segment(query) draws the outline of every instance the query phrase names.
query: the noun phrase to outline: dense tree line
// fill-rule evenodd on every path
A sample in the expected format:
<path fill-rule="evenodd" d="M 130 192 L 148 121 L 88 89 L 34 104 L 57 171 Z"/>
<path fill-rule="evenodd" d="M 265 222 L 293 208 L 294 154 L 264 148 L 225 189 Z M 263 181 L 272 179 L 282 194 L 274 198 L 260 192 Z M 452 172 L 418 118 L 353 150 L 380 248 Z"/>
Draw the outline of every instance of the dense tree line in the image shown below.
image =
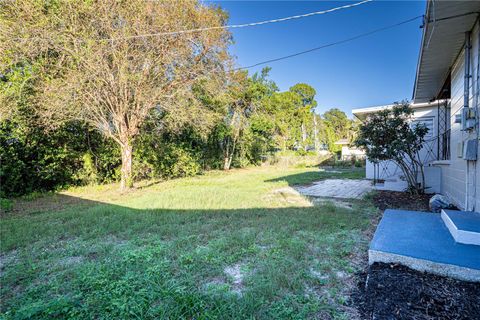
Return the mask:
<path fill-rule="evenodd" d="M 232 60 L 227 51 L 232 36 L 223 28 L 171 36 L 143 37 L 138 35 L 208 26 L 223 26 L 227 20 L 227 14 L 219 8 L 203 5 L 194 0 L 184 0 L 181 5 L 170 2 L 136 0 L 127 2 L 105 1 L 60 1 L 36 2 L 20 0 L 0 3 L 0 173 L 1 185 L 0 196 L 16 196 L 35 191 L 47 191 L 75 184 L 103 183 L 120 180 L 124 189 L 132 186 L 135 179 L 158 177 L 166 178 L 193 175 L 208 169 L 227 169 L 260 163 L 274 152 L 292 150 L 302 153 L 313 152 L 326 148 L 336 152 L 336 139 L 351 137 L 352 123 L 341 110 L 333 109 L 321 116 L 315 113 L 315 89 L 301 82 L 282 93 L 269 77 L 269 69 L 250 75 L 245 71 L 231 71 Z"/>

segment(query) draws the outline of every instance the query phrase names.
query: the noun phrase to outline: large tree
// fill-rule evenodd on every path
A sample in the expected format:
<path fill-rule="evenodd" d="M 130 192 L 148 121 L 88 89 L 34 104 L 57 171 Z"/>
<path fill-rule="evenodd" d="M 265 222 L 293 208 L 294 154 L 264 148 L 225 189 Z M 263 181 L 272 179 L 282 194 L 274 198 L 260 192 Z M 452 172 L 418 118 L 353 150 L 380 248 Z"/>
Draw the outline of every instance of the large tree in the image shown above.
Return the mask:
<path fill-rule="evenodd" d="M 0 2 L 0 74 L 8 74 L 12 69 L 38 65 L 36 76 L 36 111 L 52 127 L 61 125 L 65 120 L 78 119 L 84 120 L 118 143 L 122 153 L 121 188 L 126 189 L 132 187 L 132 144 L 145 120 L 153 110 L 171 115 L 180 124 L 197 120 L 202 111 L 202 103 L 197 103 L 191 87 L 203 78 L 214 78 L 222 75 L 229 58 L 226 49 L 230 41 L 230 34 L 222 28 L 227 18 L 226 14 L 218 8 L 207 6 L 195 0 L 169 1 L 147 1 L 141 0 L 119 1 L 112 0 L 82 1 L 47 1 L 16 0 Z M 167 34 L 171 32 L 203 27 L 218 27 L 207 31 Z M 4 105 L 3 114 L 9 106 Z"/>
<path fill-rule="evenodd" d="M 334 144 L 340 139 L 350 139 L 352 135 L 351 132 L 352 122 L 347 116 L 344 112 L 337 108 L 332 108 L 325 112 L 323 116 L 325 128 L 323 128 L 324 136 L 328 145 L 328 147 L 331 152 L 336 152 L 341 150 L 340 146 Z"/>
<path fill-rule="evenodd" d="M 264 100 L 271 96 L 278 89 L 275 83 L 268 79 L 270 68 L 263 68 L 260 74 L 256 73 L 249 77 L 247 71 L 235 71 L 228 74 L 229 81 L 227 86 L 220 98 L 225 107 L 224 111 L 223 138 L 220 142 L 223 153 L 223 170 L 229 170 L 235 153 L 242 137 L 251 124 L 252 117 L 264 114 Z M 263 131 L 258 129 L 259 121 L 258 117 L 255 117 L 257 128 L 253 131 Z"/>
<path fill-rule="evenodd" d="M 291 91 L 284 92 L 276 93 L 268 99 L 267 109 L 275 124 L 275 140 L 277 141 L 277 145 L 284 151 L 293 147 L 297 141 L 300 132 L 301 120 L 298 116 L 297 111 L 299 104 L 301 104 L 301 99 L 299 95 Z"/>
<path fill-rule="evenodd" d="M 313 123 L 313 128 L 314 138 L 316 149 L 318 152 L 317 129 L 317 120 L 314 115 L 314 110 L 317 105 L 315 98 L 316 92 L 314 88 L 307 84 L 303 83 L 297 83 L 288 90 L 298 95 L 299 95 L 301 103 L 297 108 L 297 116 L 300 120 L 301 139 L 301 143 L 304 149 L 306 150 L 308 142 L 308 127 Z"/>

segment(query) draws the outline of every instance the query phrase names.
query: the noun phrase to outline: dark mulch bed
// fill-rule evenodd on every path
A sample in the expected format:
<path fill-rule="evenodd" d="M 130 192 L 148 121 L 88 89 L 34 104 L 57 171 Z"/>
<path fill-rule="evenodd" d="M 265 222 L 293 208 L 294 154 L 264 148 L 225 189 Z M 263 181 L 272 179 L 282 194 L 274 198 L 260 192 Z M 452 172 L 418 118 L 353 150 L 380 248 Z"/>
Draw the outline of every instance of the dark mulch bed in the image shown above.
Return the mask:
<path fill-rule="evenodd" d="M 422 195 L 416 195 L 410 194 L 406 192 L 386 191 L 377 191 L 374 196 L 373 201 L 376 207 L 383 211 L 390 208 L 419 211 L 429 211 L 429 200 L 433 195 L 424 194 Z"/>
<path fill-rule="evenodd" d="M 370 267 L 368 272 L 361 275 L 357 290 L 352 295 L 352 302 L 358 309 L 364 319 L 470 319 L 480 319 L 480 283 L 465 282 L 435 275 L 416 271 L 400 265 L 376 263 Z"/>

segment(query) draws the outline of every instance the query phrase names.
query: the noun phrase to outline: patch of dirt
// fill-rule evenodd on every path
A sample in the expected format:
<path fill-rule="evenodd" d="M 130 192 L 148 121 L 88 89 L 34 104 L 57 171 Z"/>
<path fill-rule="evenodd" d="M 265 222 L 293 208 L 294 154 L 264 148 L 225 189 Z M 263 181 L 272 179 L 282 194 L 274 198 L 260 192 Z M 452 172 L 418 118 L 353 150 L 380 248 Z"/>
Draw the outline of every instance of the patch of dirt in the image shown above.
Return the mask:
<path fill-rule="evenodd" d="M 271 249 L 274 247 L 271 245 L 267 245 L 257 244 L 256 246 L 262 251 L 266 251 Z"/>
<path fill-rule="evenodd" d="M 480 283 L 466 282 L 422 272 L 416 271 L 400 265 L 376 263 L 369 267 L 368 272 L 361 273 L 357 288 L 352 295 L 350 303 L 357 307 L 363 319 L 415 319 L 422 320 L 445 319 L 480 319 Z"/>
<path fill-rule="evenodd" d="M 296 204 L 304 206 L 312 206 L 312 203 L 306 198 L 301 195 L 298 191 L 291 187 L 282 187 L 284 188 L 277 189 L 273 191 L 265 197 L 267 201 L 273 201 L 277 202 L 279 200 L 285 202 L 289 204 Z"/>
<path fill-rule="evenodd" d="M 4 272 L 7 267 L 16 263 L 17 263 L 18 259 L 18 252 L 15 250 L 13 250 L 7 253 L 1 254 L 0 255 L 0 277 L 3 276 Z"/>
<path fill-rule="evenodd" d="M 244 286 L 243 285 L 243 279 L 244 275 L 241 269 L 243 265 L 244 264 L 238 263 L 237 264 L 225 268 L 224 271 L 225 274 L 232 279 L 232 291 L 238 294 L 241 294 L 243 290 Z"/>
<path fill-rule="evenodd" d="M 351 202 L 340 200 L 333 198 L 324 198 L 316 197 L 311 200 L 314 202 L 312 203 L 321 205 L 330 204 L 330 203 L 338 207 L 346 209 L 352 209 L 353 205 Z"/>
<path fill-rule="evenodd" d="M 383 211 L 387 209 L 398 209 L 418 211 L 430 211 L 429 206 L 429 200 L 433 195 L 426 194 L 420 195 L 415 195 L 405 192 L 378 190 L 373 197 L 374 205 Z"/>
<path fill-rule="evenodd" d="M 310 269 L 310 272 L 313 277 L 318 279 L 321 280 L 327 280 L 331 277 L 327 274 L 324 274 L 316 270 L 312 269 Z"/>
<path fill-rule="evenodd" d="M 17 250 L 11 250 L 11 251 L 6 253 L 0 254 L 0 268 L 2 268 L 6 266 L 15 262 L 18 258 L 18 254 Z"/>
<path fill-rule="evenodd" d="M 72 257 L 67 257 L 59 260 L 58 263 L 61 266 L 65 267 L 77 265 L 83 262 L 84 260 L 84 258 L 80 256 L 70 256 Z"/>

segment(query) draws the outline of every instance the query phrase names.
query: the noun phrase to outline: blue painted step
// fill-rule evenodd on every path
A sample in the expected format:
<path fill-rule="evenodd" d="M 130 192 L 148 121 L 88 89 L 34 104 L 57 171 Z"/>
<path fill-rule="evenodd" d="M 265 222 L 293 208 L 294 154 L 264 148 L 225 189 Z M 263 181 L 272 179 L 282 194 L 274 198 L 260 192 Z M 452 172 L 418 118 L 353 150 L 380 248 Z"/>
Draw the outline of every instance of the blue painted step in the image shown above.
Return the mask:
<path fill-rule="evenodd" d="M 441 217 L 456 242 L 465 244 L 469 244 L 480 245 L 480 213 L 476 212 L 471 212 L 451 210 L 442 210 Z"/>
<path fill-rule="evenodd" d="M 409 211 L 388 209 L 384 213 L 383 217 L 378 226 L 369 247 L 369 263 L 379 262 L 390 263 L 399 263 L 416 270 L 430 272 L 463 280 L 480 282 L 480 246 L 458 243 L 451 235 L 439 213 Z"/>

